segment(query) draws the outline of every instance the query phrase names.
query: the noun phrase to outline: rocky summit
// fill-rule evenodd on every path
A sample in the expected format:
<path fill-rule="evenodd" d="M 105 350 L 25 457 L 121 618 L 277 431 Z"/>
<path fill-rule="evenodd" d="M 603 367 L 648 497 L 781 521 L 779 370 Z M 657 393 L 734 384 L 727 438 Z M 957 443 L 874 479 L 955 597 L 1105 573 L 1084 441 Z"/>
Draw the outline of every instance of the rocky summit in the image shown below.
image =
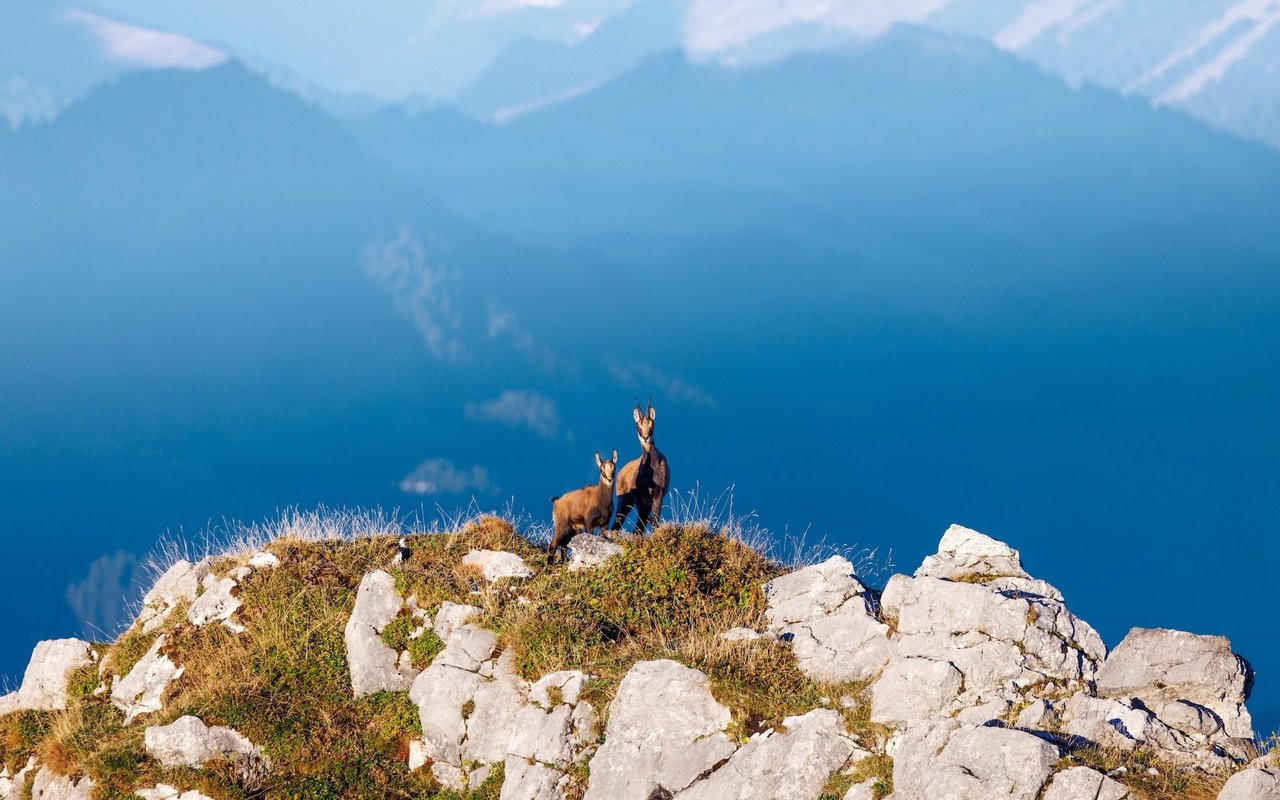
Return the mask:
<path fill-rule="evenodd" d="M 1179 798 L 1280 800 L 1280 770 L 1261 749 L 1246 706 L 1254 673 L 1225 637 L 1137 627 L 1111 650 L 1051 583 L 1026 573 L 1016 549 L 981 533 L 953 525 L 913 575 L 894 575 L 878 590 L 841 555 L 791 571 L 706 524 L 668 524 L 646 537 L 613 543 L 585 535 L 573 539 L 569 564 L 547 568 L 539 549 L 501 519 L 481 518 L 449 533 L 376 532 L 328 539 L 322 519 L 310 529 L 291 518 L 256 548 L 170 565 L 147 594 L 132 627 L 111 644 L 65 639 L 38 643 L 19 689 L 0 699 L 0 800 L 319 798 L 487 798 L 497 800 L 1104 800 Z"/>

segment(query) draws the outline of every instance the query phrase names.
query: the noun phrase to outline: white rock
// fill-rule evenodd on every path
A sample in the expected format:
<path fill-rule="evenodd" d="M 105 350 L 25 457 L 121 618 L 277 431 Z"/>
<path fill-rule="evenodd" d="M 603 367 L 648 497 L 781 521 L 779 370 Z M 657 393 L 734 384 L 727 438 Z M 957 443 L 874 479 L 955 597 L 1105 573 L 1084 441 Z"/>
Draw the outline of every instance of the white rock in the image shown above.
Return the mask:
<path fill-rule="evenodd" d="M 435 616 L 433 630 L 442 641 L 448 641 L 454 629 L 464 624 L 472 618 L 482 613 L 481 609 L 474 606 L 457 604 L 445 600 Z"/>
<path fill-rule="evenodd" d="M 577 571 L 599 567 L 610 559 L 624 552 L 623 547 L 602 537 L 584 533 L 574 536 L 568 543 L 570 558 L 568 565 L 569 571 Z"/>
<path fill-rule="evenodd" d="M 907 730 L 894 753 L 894 797 L 898 800 L 1005 800 L 1034 800 L 1050 775 L 1059 757 L 1058 749 L 1045 741 L 1022 731 L 993 727 L 967 727 L 948 719 L 919 725 Z"/>
<path fill-rule="evenodd" d="M 856 745 L 844 734 L 841 716 L 833 710 L 818 709 L 801 716 L 789 717 L 782 722 L 786 733 L 769 732 L 753 735 L 724 765 L 675 796 L 676 800 L 812 800 L 819 795 L 830 776 L 853 755 Z"/>
<path fill-rule="evenodd" d="M 801 670 L 815 680 L 837 682 L 868 679 L 875 676 L 889 660 L 891 652 L 887 626 L 875 618 L 870 609 L 867 589 L 854 577 L 852 564 L 844 557 L 834 556 L 826 561 L 776 578 L 764 587 L 768 603 L 766 614 L 770 631 L 790 641 Z"/>
<path fill-rule="evenodd" d="M 875 800 L 875 791 L 878 780 L 873 777 L 851 787 L 842 798 L 842 800 Z"/>
<path fill-rule="evenodd" d="M 171 767 L 178 766 L 200 767 L 208 762 L 239 755 L 262 759 L 261 750 L 253 745 L 248 739 L 231 728 L 220 726 L 207 726 L 200 718 L 188 715 L 180 718 L 168 725 L 147 727 L 144 734 L 144 744 L 148 754 L 162 765 Z"/>
<path fill-rule="evenodd" d="M 41 641 L 35 647 L 26 669 L 22 683 L 18 690 L 0 698 L 0 715 L 22 710 L 61 710 L 67 707 L 67 684 L 71 673 L 93 662 L 94 654 L 88 643 L 75 638 Z"/>
<path fill-rule="evenodd" d="M 378 570 L 366 574 L 362 579 L 351 616 L 346 626 L 344 635 L 354 696 L 359 697 L 383 691 L 403 691 L 411 685 L 416 675 L 411 663 L 402 662 L 399 655 L 383 641 L 381 633 L 398 614 L 404 604 L 396 591 L 394 578 L 384 571 Z"/>
<path fill-rule="evenodd" d="M 876 723 L 900 727 L 941 714 L 956 699 L 963 685 L 963 675 L 951 663 L 923 658 L 895 658 L 877 681 L 871 685 L 872 706 L 870 719 Z"/>
<path fill-rule="evenodd" d="M 1125 700 L 1135 697 L 1160 717 L 1166 705 L 1183 699 L 1212 710 L 1221 719 L 1226 736 L 1251 739 L 1254 735 L 1250 716 L 1244 706 L 1254 673 L 1247 663 L 1232 651 L 1230 643 L 1225 637 L 1197 635 L 1175 630 L 1134 628 L 1106 659 L 1096 674 L 1098 696 Z"/>
<path fill-rule="evenodd" d="M 160 626 L 174 606 L 183 601 L 192 602 L 196 600 L 202 580 L 208 575 L 209 569 L 208 562 L 203 560 L 195 564 L 185 560 L 178 560 L 156 582 L 143 598 L 143 605 L 138 617 L 144 632 L 148 632 Z"/>
<path fill-rule="evenodd" d="M 1218 796 L 1218 800 L 1280 800 L 1280 774 L 1275 771 L 1255 768 L 1245 770 L 1234 775 L 1227 781 Z"/>
<path fill-rule="evenodd" d="M 74 781 L 70 778 L 59 775 L 42 766 L 36 774 L 33 782 L 31 796 L 32 800 L 91 800 L 92 794 L 93 782 L 90 778 L 86 777 Z"/>
<path fill-rule="evenodd" d="M 955 714 L 955 718 L 963 724 L 979 726 L 995 721 L 1003 721 L 1010 709 L 1010 702 L 997 698 L 986 702 L 964 708 Z"/>
<path fill-rule="evenodd" d="M 449 666 L 471 672 L 477 672 L 481 670 L 483 663 L 489 660 L 497 646 L 498 639 L 494 632 L 470 625 L 463 625 L 452 632 L 446 642 L 446 647 L 438 654 L 433 662 L 433 666 Z"/>
<path fill-rule="evenodd" d="M 1016 722 L 1016 726 L 1021 729 L 1044 731 L 1054 728 L 1060 721 L 1061 716 L 1057 707 L 1049 701 L 1044 699 L 1037 699 L 1019 713 Z"/>
<path fill-rule="evenodd" d="M 213 799 L 195 790 L 182 792 L 172 785 L 161 783 L 154 787 L 135 789 L 134 794 L 144 800 L 211 800 Z"/>
<path fill-rule="evenodd" d="M 590 761 L 590 781 L 584 800 L 648 800 L 655 791 L 680 792 L 736 749 L 724 730 L 732 720 L 729 709 L 716 702 L 709 690 L 706 675 L 668 659 L 636 663 L 622 680 L 610 708 L 605 742 Z"/>
<path fill-rule="evenodd" d="M 556 705 L 551 696 L 551 690 L 556 689 L 559 694 L 559 702 L 571 705 L 577 705 L 582 691 L 590 679 L 586 673 L 576 670 L 566 670 L 548 674 L 534 683 L 529 689 L 529 699 L 549 711 Z"/>
<path fill-rule="evenodd" d="M 512 666 L 513 654 L 508 650 L 494 662 L 493 677 L 482 681 L 475 687 L 472 697 L 474 707 L 467 721 L 466 736 L 462 749 L 463 761 L 488 765 L 502 762 L 508 754 L 508 746 L 516 726 L 516 718 L 524 705 L 528 686 L 516 675 Z"/>
<path fill-rule="evenodd" d="M 228 629 L 241 634 L 246 629 L 231 620 L 232 615 L 241 607 L 241 601 L 232 595 L 232 591 L 238 584 L 231 578 L 218 579 L 212 575 L 207 575 L 203 581 L 204 591 L 191 605 L 188 611 L 188 620 L 194 625 L 199 627 L 213 621 L 221 621 Z"/>
<path fill-rule="evenodd" d="M 1085 767 L 1073 767 L 1055 775 L 1043 795 L 1042 800 L 1137 800 L 1137 796 L 1133 794 L 1122 784 L 1095 770 Z"/>
<path fill-rule="evenodd" d="M 112 689 L 111 700 L 114 705 L 125 713 L 126 724 L 141 714 L 155 712 L 163 707 L 163 694 L 171 682 L 180 678 L 184 671 L 167 656 L 160 652 L 166 638 L 163 634 L 158 636 L 152 646 L 123 679 L 116 682 Z"/>
<path fill-rule="evenodd" d="M 229 573 L 229 577 L 237 582 L 241 582 L 251 576 L 253 572 L 252 568 L 248 566 L 241 566 L 234 569 Z"/>
<path fill-rule="evenodd" d="M 563 800 L 569 779 L 565 773 L 526 759 L 512 756 L 506 759 L 504 769 L 505 776 L 499 800 Z"/>
<path fill-rule="evenodd" d="M 256 553 L 249 559 L 248 564 L 255 569 L 272 568 L 279 566 L 280 562 L 279 558 L 270 552 L 261 551 Z"/>
<path fill-rule="evenodd" d="M 7 767 L 0 765 L 0 800 L 23 800 L 22 795 L 26 785 L 27 776 L 37 768 L 37 761 L 33 755 L 24 767 L 11 775 Z"/>
<path fill-rule="evenodd" d="M 952 524 L 940 540 L 937 554 L 927 557 L 914 574 L 918 577 L 926 576 L 949 579 L 962 578 L 968 580 L 1002 577 L 1029 578 L 1021 565 L 1019 552 L 1006 544 L 969 528 Z"/>
<path fill-rule="evenodd" d="M 526 565 L 522 558 L 513 553 L 503 551 L 481 550 L 472 550 L 462 558 L 462 565 L 480 569 L 488 582 L 494 582 L 505 579 L 522 579 L 532 577 L 534 571 Z"/>

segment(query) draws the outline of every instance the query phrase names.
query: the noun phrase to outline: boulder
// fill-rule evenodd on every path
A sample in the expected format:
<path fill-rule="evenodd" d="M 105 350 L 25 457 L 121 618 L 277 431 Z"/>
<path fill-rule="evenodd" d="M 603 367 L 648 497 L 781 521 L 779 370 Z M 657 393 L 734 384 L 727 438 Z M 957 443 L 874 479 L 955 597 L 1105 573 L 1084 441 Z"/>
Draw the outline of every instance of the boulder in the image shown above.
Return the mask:
<path fill-rule="evenodd" d="M 168 784 L 160 783 L 154 787 L 136 789 L 133 794 L 146 800 L 211 800 L 213 799 L 195 790 L 181 792 L 175 787 Z"/>
<path fill-rule="evenodd" d="M 188 715 L 180 718 L 169 725 L 148 727 L 143 735 L 146 752 L 163 766 L 170 767 L 184 766 L 201 767 L 208 762 L 237 757 L 246 757 L 250 759 L 262 759 L 261 750 L 253 745 L 248 739 L 231 728 L 219 726 L 208 727 L 200 718 Z"/>
<path fill-rule="evenodd" d="M 501 551 L 483 550 L 472 550 L 462 558 L 463 566 L 474 567 L 480 569 L 486 580 L 492 583 L 500 580 L 513 578 L 520 579 L 528 578 L 533 576 L 533 570 L 527 566 L 521 557 L 513 553 Z"/>
<path fill-rule="evenodd" d="M 800 716 L 790 717 L 783 721 L 784 732 L 770 731 L 754 735 L 723 765 L 675 796 L 676 800 L 812 800 L 820 795 L 830 776 L 849 760 L 857 749 L 853 741 L 845 735 L 841 716 L 833 710 L 817 709 Z"/>
<path fill-rule="evenodd" d="M 1137 796 L 1130 792 L 1127 787 L 1102 773 L 1086 767 L 1073 767 L 1055 775 L 1043 795 L 1042 800 L 1138 800 Z"/>
<path fill-rule="evenodd" d="M 1170 707 L 1171 717 L 1166 718 L 1166 707 L 1186 700 L 1217 715 L 1225 736 L 1252 739 L 1254 735 L 1250 716 L 1244 705 L 1252 688 L 1253 672 L 1248 663 L 1232 651 L 1229 640 L 1224 637 L 1199 635 L 1174 630 L 1134 628 L 1107 658 L 1097 673 L 1097 693 L 1101 697 L 1125 700 L 1138 699 L 1155 714 L 1181 730 L 1175 722 L 1190 723 L 1195 734 L 1212 725 L 1199 714 L 1189 714 L 1186 708 Z"/>
<path fill-rule="evenodd" d="M 512 756 L 505 759 L 504 772 L 504 781 L 498 800 L 563 800 L 569 779 L 565 773 L 536 762 L 531 762 L 527 759 Z"/>
<path fill-rule="evenodd" d="M 959 694 L 963 685 L 963 675 L 950 662 L 919 658 L 895 658 L 877 681 L 871 685 L 871 721 L 897 727 L 905 727 L 913 722 L 937 716 L 950 706 Z"/>
<path fill-rule="evenodd" d="M 870 778 L 849 788 L 841 800 L 876 800 L 876 791 L 877 779 Z"/>
<path fill-rule="evenodd" d="M 67 708 L 67 684 L 71 673 L 93 662 L 96 656 L 88 643 L 75 638 L 41 641 L 34 649 L 19 689 L 0 698 L 0 715 L 22 710 L 61 710 Z"/>
<path fill-rule="evenodd" d="M 403 658 L 383 641 L 381 633 L 400 612 L 403 602 L 396 590 L 394 578 L 385 571 L 378 570 L 366 574 L 361 580 L 353 610 L 344 634 L 353 693 L 359 697 L 383 691 L 402 691 L 409 688 L 416 676 L 416 672 L 407 658 Z"/>
<path fill-rule="evenodd" d="M 1029 733 L 997 727 L 969 727 L 949 718 L 916 725 L 906 731 L 894 749 L 894 800 L 1035 800 L 1060 757 L 1055 746 Z"/>
<path fill-rule="evenodd" d="M 279 558 L 270 552 L 260 551 L 251 556 L 247 564 L 256 569 L 272 568 L 279 566 L 280 562 Z"/>
<path fill-rule="evenodd" d="M 637 662 L 622 679 L 610 709 L 605 741 L 590 761 L 590 780 L 584 800 L 647 800 L 656 793 L 671 796 L 681 791 L 734 752 L 735 746 L 724 731 L 731 721 L 730 710 L 713 699 L 705 674 L 670 660 Z"/>
<path fill-rule="evenodd" d="M 770 631 L 790 642 L 801 670 L 814 680 L 834 682 L 870 679 L 880 672 L 890 658 L 889 628 L 877 619 L 872 610 L 868 590 L 854 577 L 852 563 L 840 556 L 834 556 L 823 563 L 804 568 L 775 579 L 764 586 L 768 605 L 766 613 Z"/>
<path fill-rule="evenodd" d="M 191 605 L 188 611 L 188 620 L 198 628 L 213 621 L 221 621 L 231 632 L 243 633 L 246 628 L 231 620 L 232 615 L 241 607 L 241 601 L 232 595 L 232 590 L 238 585 L 234 579 L 228 578 L 219 579 L 211 574 L 205 576 L 202 582 L 204 590 Z"/>
<path fill-rule="evenodd" d="M 1232 776 L 1223 787 L 1218 796 L 1218 800 L 1280 800 L 1280 773 L 1272 770 L 1255 768 L 1242 771 Z"/>
<path fill-rule="evenodd" d="M 160 626 L 173 608 L 181 602 L 195 602 L 201 583 L 208 574 L 209 568 L 207 561 L 195 563 L 185 560 L 179 560 L 172 565 L 156 582 L 144 596 L 141 610 L 138 616 L 138 622 L 142 624 L 143 632 L 148 632 Z"/>
<path fill-rule="evenodd" d="M 1028 706 L 1020 711 L 1016 719 L 1016 727 L 1027 730 L 1042 731 L 1055 729 L 1061 722 L 1061 713 L 1058 706 L 1046 699 L 1037 699 Z"/>
<path fill-rule="evenodd" d="M 624 552 L 623 547 L 602 537 L 585 533 L 574 536 L 568 543 L 570 558 L 568 565 L 569 571 L 576 571 L 595 568 L 600 566 L 610 559 Z"/>
<path fill-rule="evenodd" d="M 32 787 L 31 800 L 91 800 L 94 783 L 88 776 L 75 780 L 55 773 L 43 766 L 36 772 Z"/>
<path fill-rule="evenodd" d="M 163 693 L 172 681 L 179 679 L 185 670 L 161 652 L 166 638 L 163 634 L 158 636 L 152 646 L 123 679 L 116 682 L 111 692 L 111 702 L 124 713 L 126 725 L 141 714 L 154 712 L 163 708 Z"/>
<path fill-rule="evenodd" d="M 1022 567 L 1019 552 L 1006 544 L 979 532 L 953 523 L 941 538 L 936 555 L 927 556 L 913 575 L 917 577 L 927 576 L 952 580 L 983 580 L 1000 577 L 1030 578 Z"/>

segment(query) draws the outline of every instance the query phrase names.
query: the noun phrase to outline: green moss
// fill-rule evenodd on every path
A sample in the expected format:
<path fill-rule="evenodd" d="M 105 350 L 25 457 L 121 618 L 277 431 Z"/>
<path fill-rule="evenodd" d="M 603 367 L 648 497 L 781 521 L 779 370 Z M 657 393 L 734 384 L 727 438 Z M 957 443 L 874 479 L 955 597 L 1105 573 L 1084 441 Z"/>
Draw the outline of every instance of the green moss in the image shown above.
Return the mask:
<path fill-rule="evenodd" d="M 43 740 L 49 735 L 52 722 L 55 716 L 54 712 L 25 710 L 12 713 L 0 718 L 0 755 L 4 764 L 12 773 L 21 769 Z"/>

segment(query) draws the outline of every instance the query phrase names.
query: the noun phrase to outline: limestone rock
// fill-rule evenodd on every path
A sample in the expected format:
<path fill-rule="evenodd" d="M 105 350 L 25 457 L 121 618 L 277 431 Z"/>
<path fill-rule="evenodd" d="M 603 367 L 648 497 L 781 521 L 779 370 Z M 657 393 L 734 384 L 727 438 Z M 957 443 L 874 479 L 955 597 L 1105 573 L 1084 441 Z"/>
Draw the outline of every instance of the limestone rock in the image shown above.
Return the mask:
<path fill-rule="evenodd" d="M 19 689 L 11 694 L 0 697 L 0 715 L 22 710 L 61 710 L 67 708 L 67 681 L 72 672 L 92 662 L 95 656 L 89 644 L 76 638 L 41 641 L 34 649 Z"/>
<path fill-rule="evenodd" d="M 773 640 L 778 639 L 775 634 L 756 631 L 752 629 L 743 627 L 735 627 L 719 635 L 720 639 L 733 642 L 748 641 L 754 641 L 762 639 Z"/>
<path fill-rule="evenodd" d="M 23 800 L 23 792 L 25 788 L 28 775 L 37 769 L 37 762 L 34 756 L 28 759 L 27 764 L 15 773 L 11 774 L 7 766 L 0 764 L 0 800 Z"/>
<path fill-rule="evenodd" d="M 176 665 L 168 656 L 160 653 L 166 638 L 163 634 L 158 637 L 151 647 L 124 678 L 116 682 L 111 692 L 111 702 L 125 713 L 126 724 L 141 714 L 159 711 L 163 705 L 163 693 L 171 682 L 181 677 L 185 669 Z"/>
<path fill-rule="evenodd" d="M 770 631 L 790 641 L 801 670 L 815 680 L 838 682 L 869 679 L 877 674 L 889 660 L 891 648 L 888 638 L 889 628 L 877 619 L 871 610 L 868 590 L 854 577 L 852 563 L 840 556 L 834 556 L 825 562 L 801 569 L 773 580 L 765 588 L 768 605 L 766 612 Z"/>
<path fill-rule="evenodd" d="M 279 558 L 270 552 L 260 551 L 249 558 L 248 565 L 256 569 L 272 568 L 279 566 L 280 562 Z"/>
<path fill-rule="evenodd" d="M 963 685 L 963 675 L 950 662 L 919 658 L 894 659 L 878 680 L 871 685 L 872 708 L 871 720 L 878 723 L 900 727 L 941 714 L 956 699 Z"/>
<path fill-rule="evenodd" d="M 244 627 L 234 622 L 231 618 L 241 605 L 241 601 L 232 595 L 232 590 L 238 585 L 233 578 L 219 579 L 212 575 L 206 575 L 202 582 L 204 590 L 188 609 L 188 620 L 194 625 L 198 627 L 213 621 L 220 621 L 230 630 L 236 633 L 244 632 Z"/>
<path fill-rule="evenodd" d="M 589 680 L 589 676 L 585 673 L 577 670 L 566 670 L 548 674 L 534 683 L 530 688 L 529 699 L 546 710 L 550 710 L 555 706 L 561 703 L 576 705 L 584 688 Z M 560 697 L 558 701 L 552 698 L 553 691 Z"/>
<path fill-rule="evenodd" d="M 570 558 L 568 565 L 569 571 L 576 571 L 595 568 L 600 566 L 610 559 L 624 552 L 623 547 L 602 537 L 585 533 L 574 536 L 568 543 Z"/>
<path fill-rule="evenodd" d="M 1252 686 L 1253 672 L 1247 662 L 1232 651 L 1230 643 L 1225 637 L 1197 635 L 1174 630 L 1133 628 L 1103 663 L 1097 674 L 1098 696 L 1123 700 L 1137 698 L 1163 720 L 1165 707 L 1182 699 L 1208 709 L 1218 716 L 1227 737 L 1253 738 L 1251 718 L 1244 706 Z M 1172 709 L 1178 721 L 1190 721 L 1185 709 Z M 1197 717 L 1194 727 L 1204 727 L 1205 723 Z"/>
<path fill-rule="evenodd" d="M 1218 796 L 1218 800 L 1280 800 L 1280 773 L 1272 770 L 1254 768 L 1245 770 L 1234 775 L 1227 781 Z"/>
<path fill-rule="evenodd" d="M 926 576 L 912 578 L 896 574 L 888 583 L 881 597 L 881 615 L 896 623 L 893 660 L 920 658 L 952 664 L 963 676 L 964 691 L 946 711 L 951 712 L 997 700 L 1013 703 L 1022 700 L 1032 687 L 1041 692 L 1057 691 L 1064 694 L 1086 688 L 1107 651 L 1100 637 L 1092 627 L 1069 612 L 1062 600 L 1016 588 L 1002 588 L 1001 581 L 1035 582 L 1033 578 L 1003 578 L 989 584 L 961 582 Z"/>
<path fill-rule="evenodd" d="M 161 783 L 154 787 L 135 789 L 134 794 L 144 800 L 211 800 L 213 799 L 195 790 L 182 792 L 172 785 Z"/>
<path fill-rule="evenodd" d="M 981 533 L 953 523 L 947 530 L 940 541 L 937 554 L 926 557 L 914 574 L 917 578 L 925 576 L 953 580 L 969 580 L 1005 577 L 1029 578 L 1021 565 L 1019 552 L 1006 544 Z"/>
<path fill-rule="evenodd" d="M 378 570 L 366 574 L 361 581 L 352 613 L 346 626 L 344 635 L 354 695 L 358 697 L 382 691 L 402 691 L 409 688 L 416 674 L 411 665 L 383 641 L 381 635 L 386 626 L 400 613 L 403 603 L 396 590 L 394 578 L 385 571 Z"/>
<path fill-rule="evenodd" d="M 1122 784 L 1095 770 L 1085 767 L 1073 767 L 1055 775 L 1044 794 L 1041 800 L 1138 800 L 1135 796 Z"/>
<path fill-rule="evenodd" d="M 437 636 L 444 642 L 448 641 L 454 629 L 464 624 L 471 618 L 480 614 L 482 610 L 474 606 L 458 604 L 445 600 L 435 616 L 433 629 Z"/>
<path fill-rule="evenodd" d="M 851 786 L 841 800 L 875 800 L 875 789 L 878 779 L 872 778 Z"/>
<path fill-rule="evenodd" d="M 202 580 L 208 575 L 209 569 L 207 561 L 196 563 L 180 559 L 170 567 L 156 582 L 143 598 L 143 605 L 138 617 L 144 632 L 153 630 L 161 625 L 173 607 L 183 601 L 192 602 L 196 600 Z"/>
<path fill-rule="evenodd" d="M 505 776 L 499 800 L 563 800 L 569 779 L 565 773 L 526 759 L 512 756 L 505 760 L 504 772 Z"/>
<path fill-rule="evenodd" d="M 894 797 L 898 800 L 995 800 L 1034 800 L 1050 775 L 1059 757 L 1058 749 L 1044 740 L 1022 731 L 993 727 L 967 727 L 954 720 L 945 719 L 918 725 L 908 729 L 894 751 Z"/>
<path fill-rule="evenodd" d="M 472 550 L 462 558 L 462 564 L 466 566 L 475 567 L 481 570 L 486 580 L 492 583 L 500 580 L 513 578 L 520 579 L 532 577 L 533 572 L 518 555 L 509 552 L 486 550 Z"/>
<path fill-rule="evenodd" d="M 844 734 L 841 716 L 833 710 L 817 709 L 801 716 L 789 717 L 783 721 L 784 733 L 768 732 L 755 735 L 714 772 L 675 796 L 676 800 L 811 800 L 819 795 L 828 779 L 853 755 L 856 745 Z"/>
<path fill-rule="evenodd" d="M 180 718 L 169 725 L 148 727 L 144 734 L 144 743 L 148 754 L 162 765 L 171 767 L 180 766 L 201 767 L 207 762 L 239 756 L 255 759 L 262 758 L 260 749 L 254 746 L 248 739 L 231 728 L 220 726 L 209 727 L 200 718 L 188 715 Z"/>
<path fill-rule="evenodd" d="M 47 768 L 43 767 L 35 774 L 31 796 L 32 800 L 91 800 L 92 794 L 93 782 L 88 776 L 76 780 L 56 774 Z"/>
<path fill-rule="evenodd" d="M 729 709 L 716 702 L 709 690 L 706 675 L 668 659 L 636 663 L 624 677 L 611 704 L 605 742 L 590 761 L 590 781 L 584 800 L 648 800 L 655 792 L 678 793 L 736 750 L 724 730 L 732 720 Z"/>
<path fill-rule="evenodd" d="M 1060 723 L 1061 715 L 1058 707 L 1053 703 L 1044 699 L 1037 699 L 1019 713 L 1015 723 L 1018 728 L 1029 730 L 1043 731 L 1053 729 Z"/>

